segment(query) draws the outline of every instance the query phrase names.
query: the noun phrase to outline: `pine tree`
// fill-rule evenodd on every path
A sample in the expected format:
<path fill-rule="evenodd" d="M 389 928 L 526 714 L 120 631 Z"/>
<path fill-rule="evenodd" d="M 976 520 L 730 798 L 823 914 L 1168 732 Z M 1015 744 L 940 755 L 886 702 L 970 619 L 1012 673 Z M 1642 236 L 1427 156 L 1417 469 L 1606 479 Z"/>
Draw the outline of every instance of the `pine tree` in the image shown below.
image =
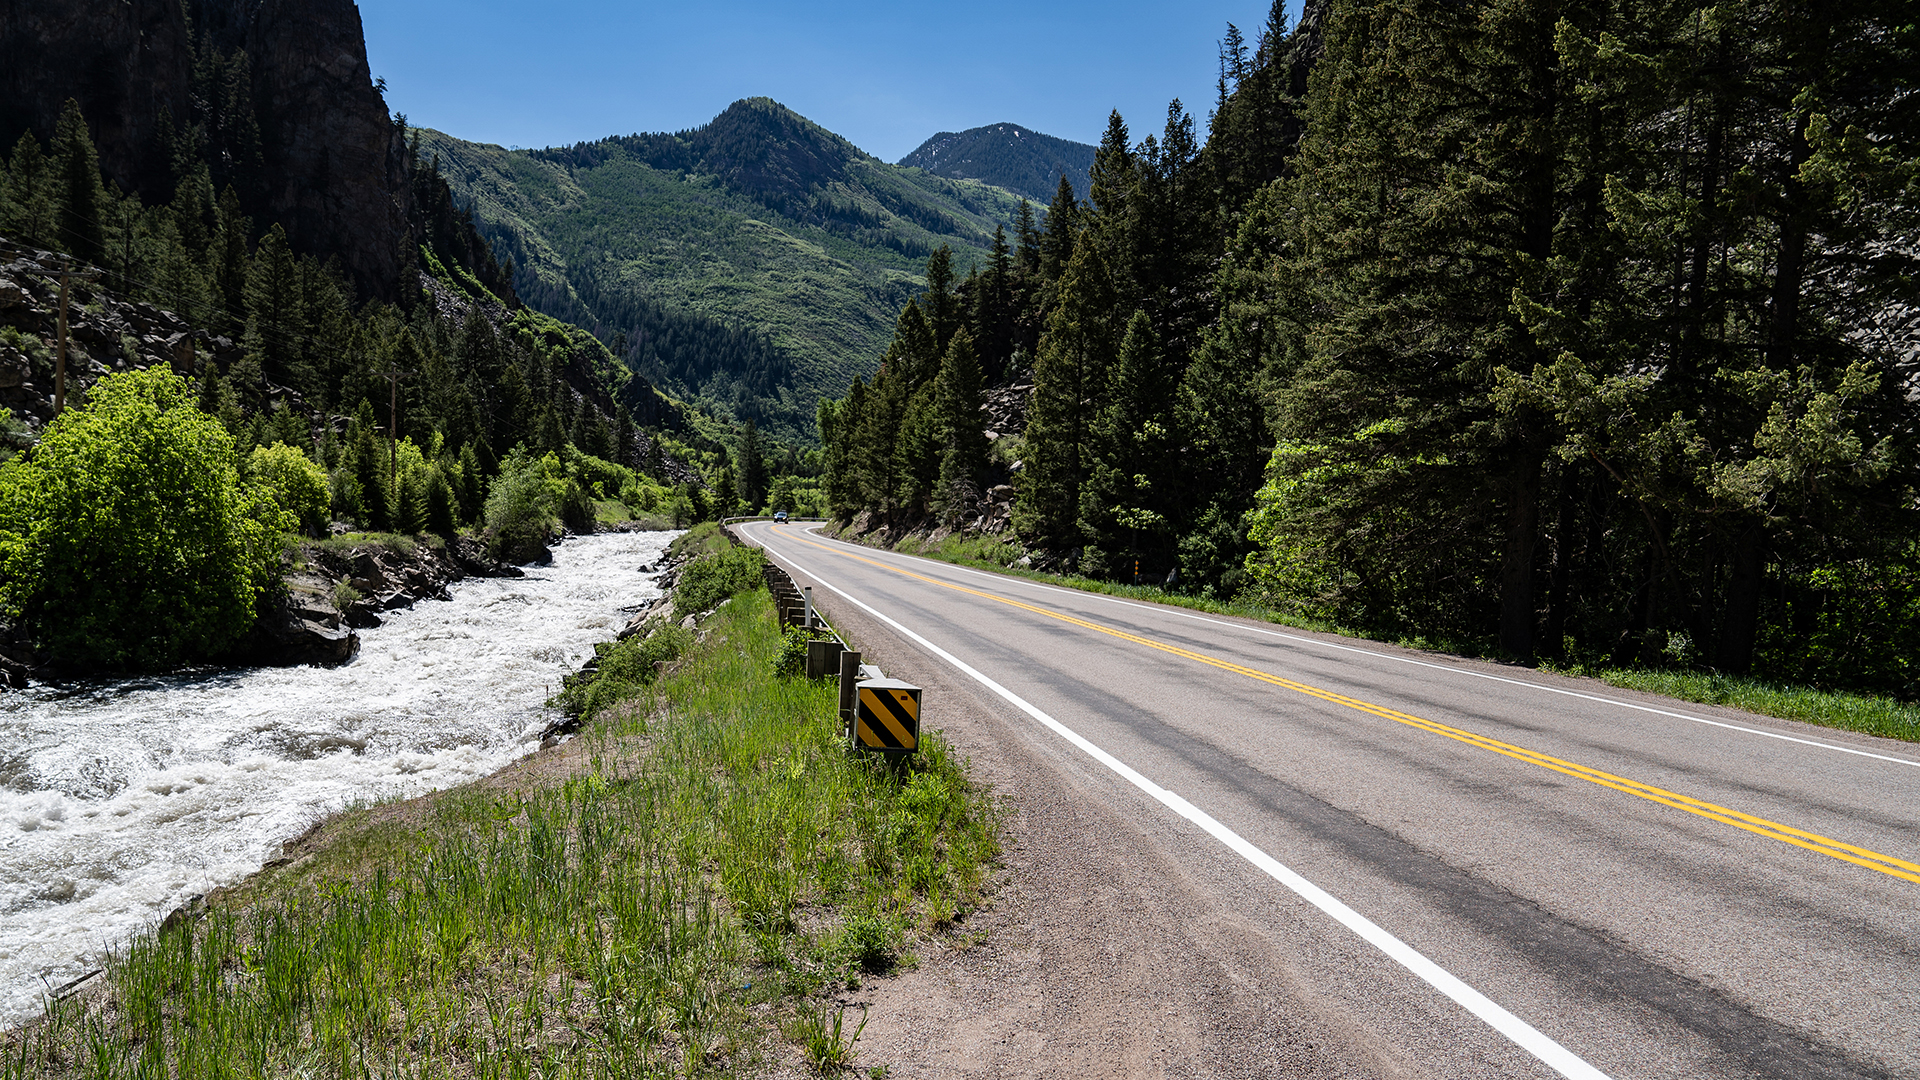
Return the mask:
<path fill-rule="evenodd" d="M 55 177 L 38 141 L 31 131 L 25 131 L 15 145 L 10 158 L 0 209 L 5 213 L 0 218 L 0 227 L 25 242 L 47 248 L 58 248 L 58 211 L 54 194 Z"/>
<path fill-rule="evenodd" d="M 1085 571 L 1121 577 L 1131 573 L 1134 559 L 1163 572 L 1172 564 L 1173 530 L 1177 503 L 1175 399 L 1182 375 L 1178 364 L 1169 361 L 1147 314 L 1137 310 L 1128 322 L 1107 392 L 1108 405 L 1094 426 L 1092 463 L 1079 505 L 1079 526 L 1088 543 Z"/>
<path fill-rule="evenodd" d="M 245 326 L 246 316 L 245 288 L 249 264 L 248 246 L 252 222 L 241 210 L 239 196 L 233 187 L 229 186 L 222 191 L 215 211 L 215 224 L 209 250 L 209 276 L 215 301 L 222 308 L 218 329 L 232 334 Z"/>
<path fill-rule="evenodd" d="M 942 447 L 936 496 L 947 521 L 954 524 L 963 513 L 978 506 L 987 460 L 985 420 L 982 410 L 982 376 L 970 336 L 964 330 L 956 334 L 943 361 L 938 382 L 937 401 Z"/>
<path fill-rule="evenodd" d="M 973 335 L 984 381 L 996 385 L 1004 376 L 1014 345 L 1014 268 L 1004 226 L 996 227 L 987 272 L 980 278 L 973 296 Z"/>
<path fill-rule="evenodd" d="M 929 258 L 926 270 L 927 290 L 924 296 L 924 309 L 932 334 L 931 354 L 935 359 L 943 353 L 954 332 L 961 327 L 963 310 L 955 291 L 951 247 L 943 243 Z M 930 371 L 932 365 L 923 365 Z"/>
<path fill-rule="evenodd" d="M 58 246 L 84 262 L 103 265 L 106 261 L 107 229 L 105 222 L 108 198 L 102 184 L 96 150 L 77 101 L 69 98 L 57 122 L 51 146 L 51 158 L 56 215 L 54 224 Z"/>
<path fill-rule="evenodd" d="M 306 389 L 311 386 L 311 372 L 305 361 L 303 345 L 306 329 L 298 271 L 284 231 L 276 222 L 261 239 L 247 273 L 244 289 L 246 319 L 243 345 L 266 378 L 280 384 Z"/>
<path fill-rule="evenodd" d="M 1035 367 L 1034 387 L 1029 404 L 1026 458 L 1018 478 L 1019 498 L 1015 507 L 1014 526 L 1030 543 L 1060 551 L 1076 547 L 1081 539 L 1077 523 L 1081 493 L 1093 456 L 1092 426 L 1104 402 L 1108 362 L 1115 348 L 1109 320 L 1115 297 L 1097 246 L 1087 242 L 1076 247 L 1059 287 L 1058 296 Z"/>
<path fill-rule="evenodd" d="M 745 423 L 738 447 L 736 467 L 737 494 L 747 513 L 756 513 L 766 502 L 769 480 L 768 469 L 763 445 L 755 423 L 751 418 Z"/>

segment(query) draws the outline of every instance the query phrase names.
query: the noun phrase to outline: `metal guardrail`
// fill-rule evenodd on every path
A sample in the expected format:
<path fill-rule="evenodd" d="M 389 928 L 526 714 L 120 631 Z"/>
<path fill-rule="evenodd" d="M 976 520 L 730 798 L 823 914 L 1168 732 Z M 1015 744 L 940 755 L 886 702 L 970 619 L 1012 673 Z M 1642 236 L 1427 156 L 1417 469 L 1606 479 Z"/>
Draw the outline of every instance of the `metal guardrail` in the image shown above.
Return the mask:
<path fill-rule="evenodd" d="M 799 627 L 809 634 L 805 673 L 809 679 L 838 675 L 842 733 L 855 748 L 895 758 L 917 752 L 923 689 L 898 680 L 887 679 L 877 666 L 863 664 L 860 651 L 852 649 L 841 633 L 820 616 L 812 601 L 811 588 L 799 588 L 788 571 L 769 560 L 763 563 L 763 578 L 772 597 L 782 630 Z M 734 523 L 770 520 L 766 515 L 723 519 L 720 527 L 731 543 L 745 546 L 732 529 Z M 823 630 L 828 637 L 811 636 Z"/>

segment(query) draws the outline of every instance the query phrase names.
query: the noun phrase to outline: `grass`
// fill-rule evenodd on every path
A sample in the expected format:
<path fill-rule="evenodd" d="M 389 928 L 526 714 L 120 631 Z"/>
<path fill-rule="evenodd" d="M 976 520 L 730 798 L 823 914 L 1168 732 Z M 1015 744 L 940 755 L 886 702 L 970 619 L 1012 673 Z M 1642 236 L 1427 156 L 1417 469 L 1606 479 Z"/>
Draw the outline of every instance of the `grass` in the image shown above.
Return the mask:
<path fill-rule="evenodd" d="M 692 559 L 704 555 L 720 555 L 734 547 L 717 522 L 709 521 L 697 524 L 672 541 L 665 552 L 669 558 Z"/>
<path fill-rule="evenodd" d="M 1775 684 L 1763 680 L 1712 673 L 1664 669 L 1635 669 L 1570 667 L 1561 669 L 1562 673 L 1596 678 L 1613 686 L 1659 694 L 1691 702 L 1728 706 L 1756 713 L 1887 738 L 1920 742 L 1920 707 L 1886 698 Z"/>
<path fill-rule="evenodd" d="M 1888 738 L 1920 743 L 1920 707 L 1888 698 L 1775 683 L 1714 673 L 1671 669 L 1630 669 L 1542 664 L 1549 670 L 1598 679 L 1612 686 L 1660 694 L 1689 702 L 1728 706 L 1759 714 Z M 1379 640 L 1344 626 L 1287 616 L 1245 599 L 1228 600 L 1170 592 L 1157 586 L 1138 586 L 1012 567 L 1025 551 L 1016 544 L 989 537 L 951 535 L 936 543 L 911 533 L 894 544 L 891 549 L 1073 589 L 1249 619 L 1364 640 Z M 1395 639 L 1387 643 L 1418 649 L 1482 657 L 1490 654 L 1474 642 L 1436 641 L 1417 637 Z"/>
<path fill-rule="evenodd" d="M 0 1040 L 0 1077 L 364 1077 L 639 1078 L 729 1073 L 795 1057 L 830 1071 L 848 1063 L 859 1031 L 829 1004 L 831 993 L 878 966 L 909 962 L 916 937 L 940 931 L 979 903 L 998 840 L 996 808 L 934 732 L 902 772 L 850 755 L 838 737 L 835 687 L 771 674 L 780 639 L 764 590 L 727 604 L 681 665 L 583 731 L 575 770 L 507 790 L 484 786 L 441 793 L 421 803 L 356 811 L 318 853 L 214 898 L 206 916 L 137 937 L 112 960 L 100 991 L 52 1004 L 45 1018 Z"/>
<path fill-rule="evenodd" d="M 342 555 L 350 554 L 356 548 L 371 546 L 383 548 L 402 557 L 411 557 L 423 539 L 396 533 L 368 532 L 349 532 L 304 542 L 310 549 Z"/>

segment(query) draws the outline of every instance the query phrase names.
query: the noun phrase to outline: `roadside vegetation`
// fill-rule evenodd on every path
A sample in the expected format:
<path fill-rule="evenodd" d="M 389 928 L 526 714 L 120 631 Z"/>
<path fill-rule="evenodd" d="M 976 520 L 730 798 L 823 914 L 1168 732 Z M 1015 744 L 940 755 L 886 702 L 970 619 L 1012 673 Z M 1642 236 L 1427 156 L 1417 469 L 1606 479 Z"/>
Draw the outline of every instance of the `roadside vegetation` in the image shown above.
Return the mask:
<path fill-rule="evenodd" d="M 863 1017 L 834 1005 L 833 992 L 913 960 L 914 945 L 978 906 L 998 847 L 996 806 L 934 732 L 911 765 L 898 771 L 848 753 L 838 736 L 835 687 L 773 673 L 782 639 L 758 580 L 715 612 L 697 644 L 691 632 L 673 639 L 683 651 L 663 675 L 652 668 L 582 731 L 565 770 L 529 770 L 519 787 L 476 786 L 348 814 L 318 851 L 213 898 L 208 912 L 139 937 L 115 958 L 97 990 L 54 1003 L 44 1019 L 0 1041 L 0 1077 L 196 1076 L 615 1077 L 692 1076 L 797 1061 L 828 1072 L 849 1062 Z"/>
<path fill-rule="evenodd" d="M 1608 664 L 1601 657 L 1590 663 L 1542 664 L 1543 668 L 1568 675 L 1593 678 L 1613 686 L 1659 694 L 1690 702 L 1729 706 L 1754 713 L 1882 737 L 1920 742 L 1920 706 L 1889 696 L 1849 692 L 1682 667 L 1627 667 Z M 1296 628 L 1466 656 L 1491 657 L 1483 643 L 1412 636 L 1389 637 L 1275 610 L 1244 593 L 1233 599 L 1186 593 L 1156 585 L 1136 585 L 1014 566 L 1026 553 L 1017 541 L 953 534 L 936 541 L 912 534 L 895 542 L 893 550 L 1073 589 L 1279 624 Z"/>

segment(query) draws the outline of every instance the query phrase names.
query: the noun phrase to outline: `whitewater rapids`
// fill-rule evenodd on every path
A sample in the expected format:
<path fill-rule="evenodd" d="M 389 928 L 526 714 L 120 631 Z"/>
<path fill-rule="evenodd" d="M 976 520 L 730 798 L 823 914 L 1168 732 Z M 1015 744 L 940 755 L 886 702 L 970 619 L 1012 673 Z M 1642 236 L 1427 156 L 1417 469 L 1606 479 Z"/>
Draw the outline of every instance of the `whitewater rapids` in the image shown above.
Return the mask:
<path fill-rule="evenodd" d="M 243 879 L 321 818 L 345 807 L 455 786 L 490 773 L 532 750 L 553 715 L 543 702 L 600 641 L 611 638 L 633 608 L 661 594 L 643 567 L 658 562 L 673 533 L 618 533 L 575 538 L 556 548 L 551 566 L 529 568 L 521 579 L 471 579 L 453 585 L 451 599 L 387 613 L 385 626 L 363 631 L 357 659 L 338 668 L 232 669 L 0 693 L 0 1026 L 35 1016 L 45 993 L 99 966 L 109 949 L 195 895 Z"/>

